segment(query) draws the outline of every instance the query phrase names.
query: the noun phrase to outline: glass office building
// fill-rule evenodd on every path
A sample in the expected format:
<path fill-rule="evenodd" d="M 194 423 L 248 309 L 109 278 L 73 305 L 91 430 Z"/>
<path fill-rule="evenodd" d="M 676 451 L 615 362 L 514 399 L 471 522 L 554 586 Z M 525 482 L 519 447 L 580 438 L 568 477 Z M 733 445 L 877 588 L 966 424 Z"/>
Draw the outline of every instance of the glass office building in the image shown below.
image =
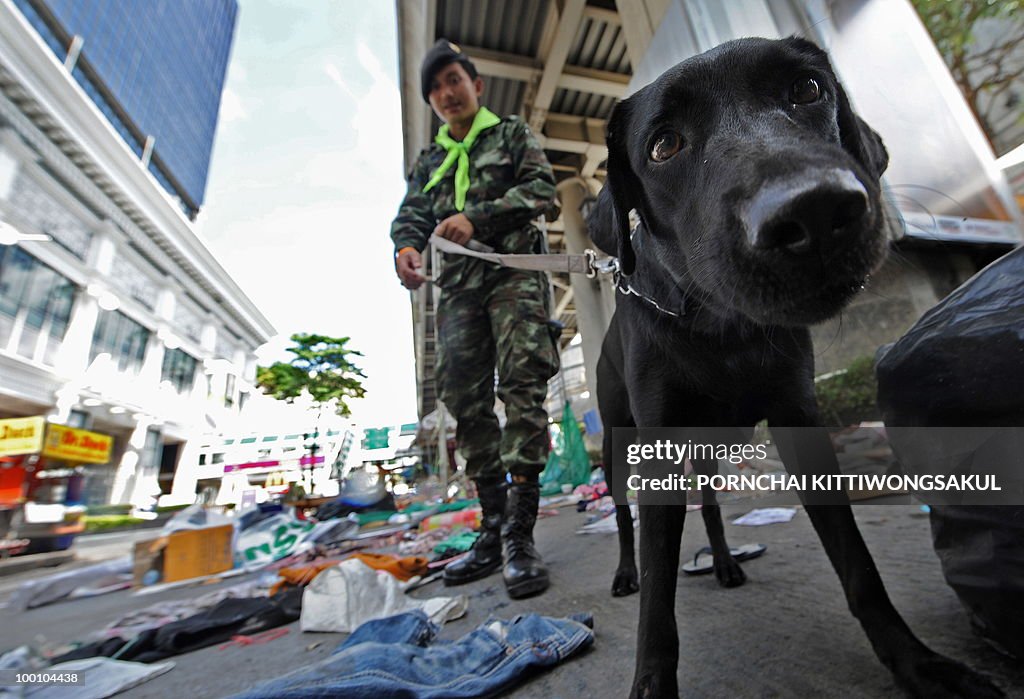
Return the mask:
<path fill-rule="evenodd" d="M 126 142 L 166 190 L 177 198 L 190 218 L 196 214 L 203 201 L 221 97 L 237 16 L 237 0 L 14 0 L 20 10 Z"/>

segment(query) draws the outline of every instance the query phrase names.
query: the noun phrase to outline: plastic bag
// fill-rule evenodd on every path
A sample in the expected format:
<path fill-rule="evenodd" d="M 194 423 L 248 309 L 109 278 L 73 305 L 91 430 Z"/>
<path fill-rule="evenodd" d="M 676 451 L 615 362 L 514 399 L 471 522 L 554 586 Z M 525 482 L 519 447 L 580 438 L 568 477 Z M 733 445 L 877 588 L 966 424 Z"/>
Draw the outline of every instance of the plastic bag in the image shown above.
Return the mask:
<path fill-rule="evenodd" d="M 879 350 L 877 368 L 879 405 L 888 426 L 945 427 L 1024 425 L 1024 309 L 1024 248 L 1018 248 L 990 264 L 924 315 L 900 340 Z M 1019 602 L 1024 596 L 1024 507 L 951 505 L 930 507 L 933 543 L 947 581 L 967 610 L 974 630 L 1005 652 L 1024 658 L 1024 612 Z M 964 449 L 982 449 L 964 441 L 963 430 L 929 430 L 934 459 L 966 460 Z M 889 439 L 907 473 L 927 471 L 935 463 L 914 463 L 925 451 L 908 442 L 918 433 L 910 429 L 888 429 Z"/>
<path fill-rule="evenodd" d="M 401 582 L 388 572 L 375 570 L 358 559 L 349 559 L 318 574 L 306 588 L 303 594 L 300 627 L 304 632 L 319 632 L 350 633 L 367 621 L 421 608 L 434 623 L 440 624 L 465 614 L 469 599 L 464 595 L 426 599 L 416 599 L 404 594 L 405 583 Z"/>
<path fill-rule="evenodd" d="M 163 526 L 162 533 L 167 534 L 181 530 L 201 529 L 211 527 L 227 525 L 237 526 L 236 519 L 220 513 L 212 511 L 201 504 L 193 504 L 173 515 Z"/>
<path fill-rule="evenodd" d="M 258 566 L 270 563 L 297 551 L 298 547 L 312 534 L 315 526 L 313 522 L 297 519 L 292 513 L 280 513 L 256 523 L 238 534 L 236 548 L 236 565 L 249 566 Z"/>
<path fill-rule="evenodd" d="M 877 357 L 878 401 L 888 425 L 964 426 L 969 425 L 1024 425 L 1024 355 L 1024 248 L 1018 248 L 987 266 L 930 310 L 897 342 L 880 349 Z"/>

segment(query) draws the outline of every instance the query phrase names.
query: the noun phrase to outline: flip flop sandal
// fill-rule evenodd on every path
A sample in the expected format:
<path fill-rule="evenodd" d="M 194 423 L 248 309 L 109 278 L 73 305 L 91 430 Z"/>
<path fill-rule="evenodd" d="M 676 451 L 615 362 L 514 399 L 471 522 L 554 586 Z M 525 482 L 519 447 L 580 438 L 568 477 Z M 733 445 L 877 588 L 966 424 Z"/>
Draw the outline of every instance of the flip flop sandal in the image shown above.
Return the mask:
<path fill-rule="evenodd" d="M 692 562 L 684 564 L 680 570 L 689 575 L 701 575 L 713 572 L 713 558 L 711 546 L 707 546 L 698 550 L 695 554 Z M 742 546 L 730 549 L 730 553 L 736 561 L 744 561 L 759 557 L 765 552 L 767 546 L 760 544 L 747 544 Z"/>

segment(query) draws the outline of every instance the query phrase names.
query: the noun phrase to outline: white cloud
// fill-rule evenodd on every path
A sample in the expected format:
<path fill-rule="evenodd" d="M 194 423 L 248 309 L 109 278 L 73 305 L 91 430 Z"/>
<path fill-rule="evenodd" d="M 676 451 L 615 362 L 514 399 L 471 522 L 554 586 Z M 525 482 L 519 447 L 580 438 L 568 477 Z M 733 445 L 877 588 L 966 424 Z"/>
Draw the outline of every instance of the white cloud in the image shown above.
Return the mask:
<path fill-rule="evenodd" d="M 246 82 L 248 75 L 247 69 L 243 63 L 233 59 L 229 64 L 225 82 L 228 83 L 242 83 Z"/>
<path fill-rule="evenodd" d="M 409 296 L 396 279 L 388 230 L 403 191 L 401 109 L 394 68 L 393 6 L 363 1 L 359 11 L 324 2 L 286 6 L 254 0 L 245 4 L 222 105 L 221 120 L 242 122 L 219 130 L 202 229 L 221 263 L 280 333 L 257 352 L 261 364 L 290 359 L 288 336 L 299 331 L 351 337 L 350 346 L 366 354 L 355 362 L 366 372 L 367 398 L 352 405 L 356 417 L 369 425 L 414 421 L 416 392 Z M 339 42 L 331 21 L 341 22 L 348 30 L 346 41 Z"/>
<path fill-rule="evenodd" d="M 325 74 L 348 96 L 354 100 L 358 100 L 357 96 L 353 91 L 346 83 L 342 76 L 340 71 L 335 64 L 331 62 L 327 62 L 324 67 Z"/>
<path fill-rule="evenodd" d="M 403 155 L 402 143 L 400 94 L 394 80 L 383 71 L 380 62 L 365 42 L 359 41 L 357 48 L 358 61 L 366 74 L 352 73 L 348 81 L 333 61 L 327 61 L 323 71 L 352 101 L 354 108 L 347 123 L 339 123 L 338 129 L 349 129 L 348 137 L 354 136 L 354 147 L 344 149 L 322 150 L 308 157 L 298 179 L 305 186 L 330 188 L 352 201 L 365 201 L 367 197 L 380 197 L 382 193 L 381 182 L 392 183 L 396 181 Z M 397 204 L 401 189 L 392 191 L 393 200 L 387 204 L 392 208 Z"/>
<path fill-rule="evenodd" d="M 219 116 L 220 124 L 225 124 L 240 121 L 247 118 L 248 114 L 238 93 L 230 87 L 225 87 L 222 93 Z"/>

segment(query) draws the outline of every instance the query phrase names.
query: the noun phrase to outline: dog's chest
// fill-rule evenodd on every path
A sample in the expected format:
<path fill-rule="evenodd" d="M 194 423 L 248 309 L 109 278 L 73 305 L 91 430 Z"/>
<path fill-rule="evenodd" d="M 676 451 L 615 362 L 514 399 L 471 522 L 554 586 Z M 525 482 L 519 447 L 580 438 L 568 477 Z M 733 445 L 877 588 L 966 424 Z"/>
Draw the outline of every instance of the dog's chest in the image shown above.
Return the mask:
<path fill-rule="evenodd" d="M 685 326 L 676 332 L 661 334 L 643 349 L 635 348 L 648 357 L 644 364 L 661 374 L 661 380 L 668 389 L 696 397 L 705 397 L 730 405 L 757 405 L 766 403 L 779 380 L 793 379 L 801 367 L 791 359 L 800 354 L 783 341 L 782 346 L 774 345 L 764 336 L 724 333 L 718 337 L 692 333 Z"/>

